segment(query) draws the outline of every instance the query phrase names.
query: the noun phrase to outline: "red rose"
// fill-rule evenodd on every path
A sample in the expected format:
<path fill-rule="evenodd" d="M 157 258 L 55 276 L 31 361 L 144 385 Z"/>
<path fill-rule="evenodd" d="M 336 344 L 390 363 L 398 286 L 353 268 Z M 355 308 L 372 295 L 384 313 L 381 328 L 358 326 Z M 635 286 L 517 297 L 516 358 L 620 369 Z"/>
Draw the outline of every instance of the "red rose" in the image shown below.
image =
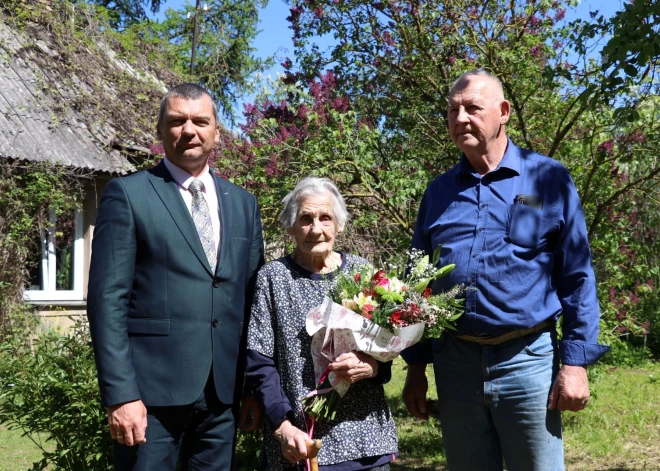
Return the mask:
<path fill-rule="evenodd" d="M 375 309 L 373 305 L 369 304 L 365 304 L 363 307 L 362 312 L 362 316 L 370 320 L 373 316 L 374 309 Z"/>
<path fill-rule="evenodd" d="M 359 272 L 354 275 L 354 281 L 357 283 L 359 283 L 361 276 L 361 272 L 360 274 Z"/>
<path fill-rule="evenodd" d="M 402 314 L 399 310 L 393 312 L 390 316 L 390 324 L 395 325 L 399 325 L 401 322 L 401 318 Z"/>
<path fill-rule="evenodd" d="M 371 281 L 376 284 L 380 283 L 382 280 L 386 279 L 386 274 L 384 270 L 378 270 L 373 276 Z"/>
<path fill-rule="evenodd" d="M 421 294 L 424 298 L 427 298 L 431 296 L 432 292 L 431 288 L 427 287 Z"/>

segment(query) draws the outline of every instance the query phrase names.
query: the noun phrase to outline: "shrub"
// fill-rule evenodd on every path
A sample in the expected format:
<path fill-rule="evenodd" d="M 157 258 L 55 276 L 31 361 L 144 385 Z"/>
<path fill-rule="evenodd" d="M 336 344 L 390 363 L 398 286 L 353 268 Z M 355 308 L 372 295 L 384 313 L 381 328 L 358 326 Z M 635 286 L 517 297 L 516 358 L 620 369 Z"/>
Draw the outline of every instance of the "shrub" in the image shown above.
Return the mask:
<path fill-rule="evenodd" d="M 107 429 L 107 416 L 100 404 L 96 370 L 88 332 L 84 323 L 79 322 L 70 335 L 65 336 L 52 332 L 42 334 L 35 342 L 34 349 L 16 338 L 0 346 L 0 355 L 3 359 L 0 363 L 0 423 L 6 424 L 9 428 L 22 430 L 42 451 L 43 459 L 33 465 L 33 470 L 53 469 L 74 471 L 83 470 L 111 470 L 111 439 Z M 47 441 L 55 442 L 55 450 L 46 449 L 37 438 L 37 434 L 47 435 Z"/>
<path fill-rule="evenodd" d="M 110 470 L 112 461 L 112 449 L 105 408 L 101 408 L 96 369 L 87 324 L 78 320 L 70 335 L 64 336 L 52 331 L 39 336 L 32 348 L 26 343 L 24 336 L 14 336 L 0 346 L 0 423 L 5 424 L 11 429 L 19 429 L 40 448 L 44 458 L 33 465 L 33 470 L 55 469 L 66 471 Z M 244 434 L 239 432 L 236 447 L 235 470 L 252 470 L 258 467 L 262 432 Z M 47 437 L 46 441 L 54 442 L 55 448 L 44 446 L 38 435 Z"/>

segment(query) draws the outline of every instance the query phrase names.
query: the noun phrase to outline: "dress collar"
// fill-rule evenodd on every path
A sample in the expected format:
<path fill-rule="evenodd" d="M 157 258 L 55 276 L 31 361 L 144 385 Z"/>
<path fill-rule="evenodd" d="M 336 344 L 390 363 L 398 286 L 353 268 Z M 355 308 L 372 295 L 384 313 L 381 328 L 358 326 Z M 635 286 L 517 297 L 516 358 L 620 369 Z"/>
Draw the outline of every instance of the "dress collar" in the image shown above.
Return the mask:
<path fill-rule="evenodd" d="M 288 264 L 297 272 L 303 276 L 310 279 L 315 280 L 321 280 L 325 279 L 332 280 L 337 274 L 345 269 L 347 258 L 346 254 L 343 252 L 338 252 L 341 256 L 341 265 L 331 272 L 326 273 L 322 274 L 310 271 L 304 268 L 297 263 L 293 258 L 291 254 L 287 255 L 285 258 Z"/>

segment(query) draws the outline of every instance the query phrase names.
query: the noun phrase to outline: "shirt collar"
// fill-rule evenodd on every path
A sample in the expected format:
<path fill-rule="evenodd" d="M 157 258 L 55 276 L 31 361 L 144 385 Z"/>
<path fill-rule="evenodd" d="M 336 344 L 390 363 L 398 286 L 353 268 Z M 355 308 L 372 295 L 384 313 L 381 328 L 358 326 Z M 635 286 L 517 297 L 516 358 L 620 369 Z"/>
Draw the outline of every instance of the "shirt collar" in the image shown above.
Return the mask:
<path fill-rule="evenodd" d="M 190 185 L 195 178 L 187 172 L 174 164 L 165 155 L 163 161 L 167 169 L 175 181 L 186 190 L 188 190 Z M 201 180 L 204 185 L 204 192 L 206 193 L 214 189 L 214 181 L 207 163 L 203 174 L 197 179 Z"/>
<path fill-rule="evenodd" d="M 503 168 L 509 169 L 513 171 L 518 175 L 520 175 L 520 171 L 521 161 L 518 147 L 514 145 L 510 138 L 507 138 L 507 147 L 504 156 L 496 168 L 493 172 Z M 457 166 L 457 175 L 470 174 L 475 174 L 476 172 L 464 154 L 462 156 Z"/>
<path fill-rule="evenodd" d="M 496 170 L 501 168 L 505 168 L 509 169 L 513 171 L 518 175 L 520 175 L 521 167 L 521 161 L 519 149 L 518 147 L 514 145 L 510 138 L 507 138 L 508 143 L 507 148 L 503 157 Z"/>

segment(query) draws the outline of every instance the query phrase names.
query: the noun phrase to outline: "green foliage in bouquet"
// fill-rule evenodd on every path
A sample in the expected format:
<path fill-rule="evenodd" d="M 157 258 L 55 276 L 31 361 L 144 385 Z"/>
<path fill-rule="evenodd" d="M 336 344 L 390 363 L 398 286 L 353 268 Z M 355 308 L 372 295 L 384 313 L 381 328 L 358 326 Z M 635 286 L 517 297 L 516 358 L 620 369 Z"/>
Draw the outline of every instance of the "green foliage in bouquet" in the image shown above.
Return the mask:
<path fill-rule="evenodd" d="M 377 270 L 370 266 L 365 266 L 350 275 L 341 275 L 331 293 L 333 301 L 346 307 L 370 320 L 375 324 L 390 330 L 420 323 L 426 323 L 424 338 L 438 338 L 444 329 L 455 329 L 452 324 L 464 312 L 463 301 L 457 297 L 462 291 L 462 286 L 457 286 L 444 293 L 433 294 L 430 286 L 433 281 L 449 274 L 455 268 L 454 264 L 438 267 L 441 248 L 437 247 L 430 261 L 428 255 L 414 249 L 410 252 L 407 264 L 403 267 L 391 266 L 389 271 Z"/>

